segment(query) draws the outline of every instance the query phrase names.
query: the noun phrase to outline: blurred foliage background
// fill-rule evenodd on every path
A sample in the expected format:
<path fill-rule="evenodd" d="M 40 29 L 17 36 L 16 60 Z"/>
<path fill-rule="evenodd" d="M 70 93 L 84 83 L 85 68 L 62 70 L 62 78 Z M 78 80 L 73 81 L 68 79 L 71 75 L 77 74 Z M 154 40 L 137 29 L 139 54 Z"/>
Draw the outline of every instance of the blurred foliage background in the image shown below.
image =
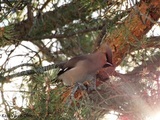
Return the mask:
<path fill-rule="evenodd" d="M 8 119 L 25 120 L 86 120 L 156 120 L 153 115 L 159 114 L 160 110 L 158 106 L 160 105 L 160 36 L 160 24 L 159 20 L 160 14 L 160 1 L 158 0 L 97 0 L 0 0 L 0 79 L 1 83 L 0 92 L 0 117 Z M 75 100 L 68 106 L 69 95 L 72 88 L 64 86 L 61 82 L 57 80 L 57 76 L 58 68 L 54 68 L 56 64 L 75 56 L 92 52 L 107 44 L 110 46 L 113 52 L 113 60 L 115 67 L 111 67 L 100 70 L 97 74 L 97 91 L 78 90 L 75 95 Z"/>

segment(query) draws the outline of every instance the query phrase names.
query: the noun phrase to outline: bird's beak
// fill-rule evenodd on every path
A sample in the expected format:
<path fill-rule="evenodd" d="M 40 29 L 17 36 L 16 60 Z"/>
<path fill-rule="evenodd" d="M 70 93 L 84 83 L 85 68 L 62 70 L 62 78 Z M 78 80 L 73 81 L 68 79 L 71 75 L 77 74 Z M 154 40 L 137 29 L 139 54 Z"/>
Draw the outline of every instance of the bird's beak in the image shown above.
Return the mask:
<path fill-rule="evenodd" d="M 106 62 L 106 64 L 102 67 L 104 68 L 113 66 L 113 64 L 108 62 Z"/>

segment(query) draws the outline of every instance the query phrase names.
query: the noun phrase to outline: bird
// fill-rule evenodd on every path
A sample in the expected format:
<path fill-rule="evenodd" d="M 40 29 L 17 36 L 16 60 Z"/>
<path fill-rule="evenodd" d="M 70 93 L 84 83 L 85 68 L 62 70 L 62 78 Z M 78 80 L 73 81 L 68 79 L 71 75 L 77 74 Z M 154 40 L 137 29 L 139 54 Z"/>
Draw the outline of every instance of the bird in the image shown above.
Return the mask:
<path fill-rule="evenodd" d="M 60 65 L 60 70 L 58 74 L 58 79 L 60 79 L 62 80 L 64 85 L 67 86 L 75 86 L 75 87 L 72 93 L 74 94 L 74 93 L 77 89 L 79 85 L 81 85 L 86 81 L 91 80 L 95 81 L 96 79 L 96 75 L 99 69 L 100 70 L 102 68 L 111 66 L 113 65 L 112 60 L 112 52 L 111 48 L 107 45 L 102 49 L 97 51 L 96 52 L 84 55 L 81 55 L 74 57 L 67 61 L 63 62 L 64 63 Z"/>

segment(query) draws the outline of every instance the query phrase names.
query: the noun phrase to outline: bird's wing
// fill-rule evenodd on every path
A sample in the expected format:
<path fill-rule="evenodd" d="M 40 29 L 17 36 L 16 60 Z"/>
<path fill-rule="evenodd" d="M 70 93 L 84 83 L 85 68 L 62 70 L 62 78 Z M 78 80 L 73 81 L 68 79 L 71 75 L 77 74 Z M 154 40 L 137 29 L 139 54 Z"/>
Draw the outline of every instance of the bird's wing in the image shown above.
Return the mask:
<path fill-rule="evenodd" d="M 64 65 L 62 66 L 60 72 L 59 70 L 58 76 L 71 69 L 76 66 L 76 64 L 80 61 L 86 60 L 88 58 L 84 55 L 80 55 L 82 56 L 77 56 L 73 58 L 69 59 L 71 60 L 66 61 Z"/>

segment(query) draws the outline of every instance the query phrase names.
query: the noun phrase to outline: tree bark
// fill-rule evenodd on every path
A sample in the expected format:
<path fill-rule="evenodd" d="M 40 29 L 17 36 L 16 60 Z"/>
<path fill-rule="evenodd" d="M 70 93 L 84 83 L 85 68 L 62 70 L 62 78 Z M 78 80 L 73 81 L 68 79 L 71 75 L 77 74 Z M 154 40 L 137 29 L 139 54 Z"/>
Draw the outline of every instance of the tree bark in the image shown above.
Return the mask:
<path fill-rule="evenodd" d="M 147 3 L 149 1 L 142 1 L 139 7 L 138 6 L 134 6 L 131 13 L 129 15 L 125 20 L 124 23 L 119 28 L 115 28 L 106 38 L 103 44 L 105 44 L 101 47 L 103 47 L 107 44 L 109 44 L 111 47 L 113 51 L 113 62 L 115 65 L 116 66 L 120 64 L 123 59 L 126 55 L 128 53 L 136 49 L 143 48 L 144 46 L 143 41 L 143 37 L 152 27 L 157 21 L 159 19 L 160 15 L 160 0 L 152 0 Z M 135 48 L 135 46 L 137 46 L 140 48 Z"/>

